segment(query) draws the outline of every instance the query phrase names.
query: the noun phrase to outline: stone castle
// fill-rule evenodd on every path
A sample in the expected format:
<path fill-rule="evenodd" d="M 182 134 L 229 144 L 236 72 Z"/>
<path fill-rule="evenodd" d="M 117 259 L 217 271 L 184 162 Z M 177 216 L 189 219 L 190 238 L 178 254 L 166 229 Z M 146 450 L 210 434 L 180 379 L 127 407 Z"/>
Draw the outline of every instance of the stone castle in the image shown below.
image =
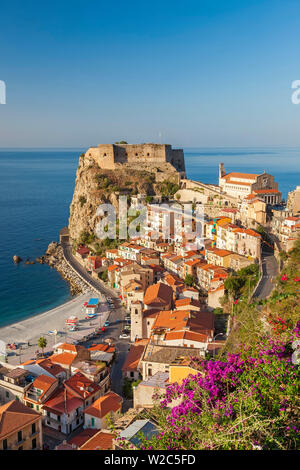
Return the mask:
<path fill-rule="evenodd" d="M 93 158 L 101 169 L 108 170 L 114 170 L 122 168 L 133 168 L 137 170 L 143 170 L 158 174 L 156 180 L 159 180 L 159 173 L 162 173 L 162 178 L 169 174 L 175 176 L 180 179 L 185 177 L 185 167 L 184 154 L 182 149 L 172 149 L 172 145 L 148 143 L 143 144 L 101 144 L 96 147 L 90 147 L 87 151 L 85 155 Z"/>

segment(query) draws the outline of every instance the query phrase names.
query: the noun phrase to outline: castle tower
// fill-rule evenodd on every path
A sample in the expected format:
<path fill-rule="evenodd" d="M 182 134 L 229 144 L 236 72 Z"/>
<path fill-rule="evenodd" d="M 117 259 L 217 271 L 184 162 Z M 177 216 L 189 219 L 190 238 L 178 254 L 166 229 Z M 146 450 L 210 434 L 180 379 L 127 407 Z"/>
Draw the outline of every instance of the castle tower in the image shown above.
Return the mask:
<path fill-rule="evenodd" d="M 131 341 L 133 342 L 137 340 L 135 339 L 139 339 L 143 338 L 143 303 L 140 301 L 135 301 L 131 303 Z"/>

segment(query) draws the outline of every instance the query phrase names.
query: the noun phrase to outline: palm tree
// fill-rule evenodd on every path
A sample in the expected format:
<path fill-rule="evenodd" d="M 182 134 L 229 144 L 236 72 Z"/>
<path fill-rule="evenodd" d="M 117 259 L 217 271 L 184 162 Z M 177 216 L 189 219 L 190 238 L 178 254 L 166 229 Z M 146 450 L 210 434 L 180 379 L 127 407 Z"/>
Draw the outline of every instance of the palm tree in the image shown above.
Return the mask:
<path fill-rule="evenodd" d="M 42 350 L 43 355 L 44 353 L 44 349 L 47 345 L 47 341 L 44 337 L 40 337 L 38 340 L 38 344 L 39 348 L 43 349 Z"/>

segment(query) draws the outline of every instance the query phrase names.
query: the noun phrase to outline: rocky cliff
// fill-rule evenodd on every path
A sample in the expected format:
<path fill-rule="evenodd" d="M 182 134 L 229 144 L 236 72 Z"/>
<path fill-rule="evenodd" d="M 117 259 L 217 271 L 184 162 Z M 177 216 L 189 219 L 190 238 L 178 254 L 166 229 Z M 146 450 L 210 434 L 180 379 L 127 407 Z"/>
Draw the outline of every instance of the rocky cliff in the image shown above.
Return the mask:
<path fill-rule="evenodd" d="M 76 177 L 75 187 L 72 202 L 70 207 L 69 230 L 71 239 L 76 242 L 84 241 L 90 234 L 90 240 L 93 241 L 96 226 L 99 220 L 96 212 L 99 205 L 105 203 L 111 203 L 118 212 L 118 195 L 127 195 L 129 204 L 132 196 L 139 194 L 145 194 L 150 196 L 161 195 L 168 197 L 172 196 L 179 188 L 180 177 L 178 172 L 171 168 L 168 164 L 157 165 L 147 171 L 142 167 L 132 166 L 128 164 L 120 165 L 116 170 L 105 170 L 100 168 L 94 158 L 86 153 L 80 156 Z"/>

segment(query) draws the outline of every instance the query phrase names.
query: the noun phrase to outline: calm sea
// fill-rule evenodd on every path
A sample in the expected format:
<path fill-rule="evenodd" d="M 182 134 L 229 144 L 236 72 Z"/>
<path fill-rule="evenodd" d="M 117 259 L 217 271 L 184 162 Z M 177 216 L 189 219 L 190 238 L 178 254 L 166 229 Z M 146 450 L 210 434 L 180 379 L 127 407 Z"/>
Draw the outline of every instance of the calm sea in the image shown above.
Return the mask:
<path fill-rule="evenodd" d="M 13 265 L 12 258 L 15 253 L 24 258 L 34 258 L 43 254 L 50 241 L 58 239 L 59 229 L 67 224 L 74 186 L 76 170 L 81 149 L 63 150 L 0 150 L 0 196 L 1 218 L 0 245 L 0 326 L 6 325 L 52 308 L 71 298 L 67 284 L 56 271 L 45 265 Z M 223 161 L 227 171 L 240 171 L 260 173 L 265 170 L 274 175 L 284 196 L 297 185 L 300 185 L 300 149 L 282 148 L 239 148 L 200 148 L 185 150 L 187 176 L 192 179 L 198 179 L 204 182 L 217 183 L 218 177 L 218 163 Z"/>

